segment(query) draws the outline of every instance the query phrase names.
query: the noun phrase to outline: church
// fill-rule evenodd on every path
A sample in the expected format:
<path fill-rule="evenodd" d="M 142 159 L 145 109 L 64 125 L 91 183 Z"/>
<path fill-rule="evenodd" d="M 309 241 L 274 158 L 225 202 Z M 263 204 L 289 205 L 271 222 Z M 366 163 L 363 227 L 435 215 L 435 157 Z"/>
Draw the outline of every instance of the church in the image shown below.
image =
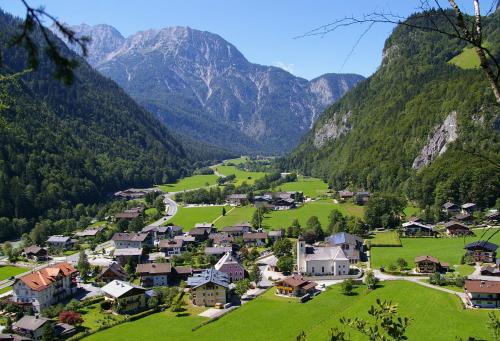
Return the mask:
<path fill-rule="evenodd" d="M 316 246 L 306 245 L 306 244 L 302 237 L 299 237 L 297 244 L 297 269 L 298 273 L 305 275 L 322 276 L 320 275 L 337 276 L 348 275 L 350 262 L 341 247 L 337 246 Z"/>

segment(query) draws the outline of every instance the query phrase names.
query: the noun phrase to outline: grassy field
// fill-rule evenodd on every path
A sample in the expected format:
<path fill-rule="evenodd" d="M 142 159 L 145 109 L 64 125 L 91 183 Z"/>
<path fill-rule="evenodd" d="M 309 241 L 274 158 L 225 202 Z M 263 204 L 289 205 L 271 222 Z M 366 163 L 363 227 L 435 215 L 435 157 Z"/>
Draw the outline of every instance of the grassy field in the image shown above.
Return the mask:
<path fill-rule="evenodd" d="M 415 256 L 424 255 L 429 255 L 437 258 L 441 261 L 450 263 L 450 265 L 460 264 L 460 260 L 464 252 L 464 245 L 478 239 L 478 237 L 469 237 L 465 238 L 401 238 L 402 247 L 375 247 L 371 249 L 371 258 L 372 266 L 376 268 L 382 265 L 388 266 L 395 263 L 398 258 L 404 258 L 412 266 Z M 500 245 L 500 234 L 498 234 L 489 241 Z M 478 236 L 479 234 L 476 230 Z"/>
<path fill-rule="evenodd" d="M 272 289 L 262 296 L 215 321 L 194 331 L 193 327 L 207 319 L 198 316 L 183 314 L 181 318 L 170 312 L 159 313 L 103 331 L 88 338 L 88 340 L 114 340 L 157 339 L 160 334 L 164 340 L 294 340 L 302 330 L 306 333 L 308 341 L 315 340 L 322 341 L 327 340 L 330 327 L 340 327 L 339 318 L 343 316 L 368 318 L 367 311 L 377 298 L 386 299 L 399 304 L 400 315 L 414 318 L 407 332 L 409 340 L 455 340 L 456 336 L 464 337 L 472 336 L 485 339 L 489 337 L 485 324 L 487 317 L 487 311 L 479 310 L 464 310 L 456 296 L 408 282 L 384 282 L 379 289 L 367 293 L 364 286 L 356 288 L 353 297 L 340 294 L 340 285 L 334 286 L 305 304 L 300 304 L 295 300 L 275 296 Z M 367 340 L 355 332 L 342 326 L 349 334 L 349 340 Z"/>
<path fill-rule="evenodd" d="M 418 215 L 421 211 L 422 210 L 418 207 L 412 206 L 408 206 L 404 209 L 404 213 L 406 217 L 418 216 Z"/>
<path fill-rule="evenodd" d="M 395 231 L 388 231 L 386 232 L 374 233 L 372 238 L 368 239 L 372 247 L 377 246 L 401 246 L 401 242 L 398 233 Z"/>
<path fill-rule="evenodd" d="M 248 184 L 254 184 L 255 180 L 263 177 L 267 173 L 263 172 L 250 172 L 244 171 L 239 169 L 234 166 L 220 165 L 213 168 L 219 173 L 227 176 L 233 174 L 236 176 L 236 180 L 235 185 L 241 185 L 244 181 Z"/>
<path fill-rule="evenodd" d="M 195 175 L 190 177 L 184 178 L 175 183 L 171 184 L 166 184 L 158 186 L 162 191 L 167 192 L 176 192 L 188 190 L 197 188 L 206 187 L 208 182 L 208 185 L 212 185 L 216 184 L 217 176 L 213 174 L 208 175 Z"/>
<path fill-rule="evenodd" d="M 185 231 L 192 229 L 196 223 L 211 222 L 221 215 L 222 211 L 222 206 L 217 206 L 197 207 L 187 208 L 179 205 L 177 214 L 168 222 L 183 227 Z M 229 211 L 230 207 L 226 205 L 226 211 Z"/>
<path fill-rule="evenodd" d="M 320 179 L 299 177 L 298 182 L 291 182 L 283 184 L 278 187 L 278 191 L 299 191 L 303 192 L 305 196 L 309 197 L 314 198 L 318 197 L 324 194 L 328 191 L 328 185 L 321 180 Z"/>
<path fill-rule="evenodd" d="M 326 228 L 328 224 L 328 216 L 334 208 L 338 209 L 343 215 L 352 215 L 362 217 L 363 213 L 363 207 L 348 203 L 340 204 L 336 204 L 331 200 L 317 200 L 319 201 L 310 202 L 305 204 L 300 208 L 283 211 L 272 211 L 266 214 L 264 220 L 264 226 L 270 229 L 287 228 L 296 217 L 304 228 L 308 219 L 312 216 L 317 216 L 321 223 L 323 228 Z"/>
<path fill-rule="evenodd" d="M 28 271 L 30 269 L 26 268 L 10 266 L 1 266 L 0 269 L 0 281 L 3 280 L 10 278 L 11 276 L 15 276 Z"/>
<path fill-rule="evenodd" d="M 226 208 L 227 212 L 226 216 L 222 217 L 215 222 L 215 226 L 218 228 L 222 228 L 227 226 L 231 226 L 243 222 L 251 222 L 252 217 L 255 210 L 254 206 L 249 205 L 244 207 Z"/>
<path fill-rule="evenodd" d="M 124 319 L 124 316 L 111 314 L 105 314 L 100 311 L 100 304 L 98 303 L 82 308 L 82 316 L 84 320 L 82 326 L 87 328 L 90 330 L 94 330 L 98 328 L 101 324 L 100 322 L 107 319 L 109 320 L 108 322 L 110 323 L 114 321 L 119 321 Z"/>

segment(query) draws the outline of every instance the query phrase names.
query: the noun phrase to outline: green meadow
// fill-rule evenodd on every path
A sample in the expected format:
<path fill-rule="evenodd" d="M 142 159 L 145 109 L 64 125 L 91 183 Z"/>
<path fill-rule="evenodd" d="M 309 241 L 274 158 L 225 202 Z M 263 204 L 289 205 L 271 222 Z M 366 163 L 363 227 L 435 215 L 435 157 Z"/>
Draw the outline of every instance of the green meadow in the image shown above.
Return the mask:
<path fill-rule="evenodd" d="M 1 266 L 0 269 L 0 281 L 10 278 L 10 277 L 18 275 L 25 272 L 29 271 L 29 268 L 18 267 L 10 266 Z"/>
<path fill-rule="evenodd" d="M 150 339 L 179 340 L 294 340 L 301 331 L 305 332 L 308 340 L 326 341 L 331 327 L 339 327 L 346 331 L 350 340 L 367 340 L 367 338 L 340 324 L 339 317 L 361 317 L 369 319 L 368 310 L 378 299 L 386 299 L 398 304 L 400 315 L 413 318 L 407 332 L 409 340 L 455 340 L 457 336 L 465 339 L 470 336 L 485 339 L 490 338 L 486 327 L 487 311 L 463 309 L 461 302 L 456 296 L 409 282 L 399 281 L 383 282 L 375 291 L 367 292 L 364 286 L 356 287 L 354 296 L 341 295 L 339 285 L 334 285 L 307 303 L 300 304 L 295 299 L 276 297 L 272 288 L 260 297 L 227 314 L 218 320 L 193 331 L 192 329 L 208 319 L 187 313 L 176 314 L 169 312 L 158 313 L 133 322 L 128 322 L 90 336 L 87 340 L 146 340 Z"/>
<path fill-rule="evenodd" d="M 326 194 L 328 190 L 328 185 L 320 179 L 314 178 L 304 177 L 300 176 L 296 182 L 291 182 L 283 184 L 278 187 L 277 191 L 299 191 L 303 192 L 305 196 L 312 198 L 320 197 Z"/>
<path fill-rule="evenodd" d="M 214 185 L 216 184 L 217 176 L 213 174 L 208 175 L 196 175 L 188 177 L 181 179 L 175 183 L 169 184 L 160 185 L 158 186 L 162 191 L 167 192 L 177 192 L 199 188 L 203 187 Z"/>
<path fill-rule="evenodd" d="M 201 223 L 206 222 L 211 223 L 222 214 L 222 206 L 187 207 L 179 206 L 176 215 L 168 222 L 183 227 L 184 230 L 187 231 L 193 228 L 196 223 Z M 231 207 L 225 206 L 226 210 L 229 211 Z"/>
<path fill-rule="evenodd" d="M 238 223 L 247 222 L 251 222 L 255 208 L 250 205 L 242 207 L 226 208 L 227 212 L 225 216 L 221 217 L 214 223 L 217 228 L 222 228 L 228 226 L 232 226 Z"/>

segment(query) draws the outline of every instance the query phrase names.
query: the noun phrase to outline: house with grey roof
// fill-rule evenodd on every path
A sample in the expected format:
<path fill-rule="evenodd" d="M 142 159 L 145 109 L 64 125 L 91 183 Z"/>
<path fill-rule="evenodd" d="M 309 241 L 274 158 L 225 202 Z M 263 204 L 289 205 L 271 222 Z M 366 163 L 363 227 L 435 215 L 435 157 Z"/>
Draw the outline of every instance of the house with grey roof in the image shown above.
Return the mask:
<path fill-rule="evenodd" d="M 115 233 L 111 239 L 116 249 L 120 249 L 133 248 L 140 249 L 144 247 L 153 247 L 153 241 L 150 233 Z"/>
<path fill-rule="evenodd" d="M 212 268 L 203 271 L 188 278 L 187 284 L 190 289 L 190 298 L 193 303 L 198 306 L 207 306 L 224 305 L 227 301 L 228 297 L 229 282 L 230 284 L 229 276 L 225 273 Z"/>
<path fill-rule="evenodd" d="M 54 236 L 50 236 L 47 240 L 47 246 L 51 248 L 58 249 L 67 250 L 73 247 L 74 243 L 74 240 L 67 236 L 59 235 L 52 235 Z"/>
<path fill-rule="evenodd" d="M 131 313 L 142 310 L 146 307 L 145 289 L 143 287 L 132 284 L 128 282 L 117 280 L 112 281 L 101 288 L 105 295 L 105 300 L 110 301 L 112 304 L 113 310 L 119 313 Z"/>
<path fill-rule="evenodd" d="M 243 266 L 239 262 L 236 256 L 229 251 L 224 254 L 224 256 L 215 264 L 214 268 L 219 271 L 226 273 L 229 277 L 230 282 L 238 281 L 245 278 L 245 270 Z"/>

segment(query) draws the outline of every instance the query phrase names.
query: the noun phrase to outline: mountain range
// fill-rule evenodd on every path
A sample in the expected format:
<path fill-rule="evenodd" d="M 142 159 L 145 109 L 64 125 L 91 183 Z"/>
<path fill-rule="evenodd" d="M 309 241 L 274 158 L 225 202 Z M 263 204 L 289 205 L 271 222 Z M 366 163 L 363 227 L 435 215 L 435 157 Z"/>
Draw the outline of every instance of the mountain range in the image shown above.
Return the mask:
<path fill-rule="evenodd" d="M 249 62 L 237 48 L 216 34 L 184 27 L 170 27 L 158 30 L 142 31 L 125 38 L 114 28 L 108 25 L 90 26 L 84 24 L 70 27 L 79 34 L 92 38 L 87 59 L 99 72 L 115 81 L 140 104 L 153 113 L 168 127 L 179 134 L 238 153 L 280 154 L 291 150 L 303 135 L 308 132 L 318 115 L 326 108 L 364 78 L 355 74 L 326 74 L 310 81 L 296 76 L 278 67 L 260 65 Z"/>

